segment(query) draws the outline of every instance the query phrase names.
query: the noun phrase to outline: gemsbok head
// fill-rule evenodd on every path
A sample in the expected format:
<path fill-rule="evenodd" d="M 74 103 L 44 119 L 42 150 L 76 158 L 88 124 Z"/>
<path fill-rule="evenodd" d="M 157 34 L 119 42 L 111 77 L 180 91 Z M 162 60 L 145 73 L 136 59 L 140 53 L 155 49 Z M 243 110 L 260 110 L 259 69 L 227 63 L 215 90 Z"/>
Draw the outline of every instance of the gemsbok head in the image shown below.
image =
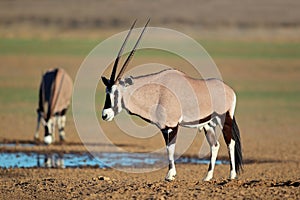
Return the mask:
<path fill-rule="evenodd" d="M 123 50 L 135 24 L 134 22 L 129 31 L 123 43 L 114 63 L 111 75 L 109 79 L 102 77 L 102 81 L 106 87 L 106 97 L 102 115 L 102 120 L 111 121 L 124 108 L 129 114 L 138 116 L 144 120 L 155 125 L 160 129 L 165 140 L 169 164 L 169 169 L 165 179 L 169 181 L 175 180 L 176 172 L 174 158 L 176 139 L 179 126 L 194 128 L 204 131 L 207 140 L 210 146 L 211 155 L 209 168 L 204 180 L 208 181 L 212 179 L 218 151 L 220 146 L 215 131 L 218 125 L 221 129 L 228 149 L 230 160 L 230 173 L 229 178 L 233 179 L 237 178 L 237 174 L 242 170 L 242 153 L 239 129 L 235 120 L 234 114 L 236 103 L 236 96 L 234 91 L 222 81 L 217 79 L 195 79 L 188 76 L 182 72 L 172 69 L 164 70 L 156 73 L 135 77 L 122 77 L 126 68 L 136 49 L 142 37 L 149 22 L 148 20 L 134 46 L 120 70 L 117 76 L 116 75 L 119 60 L 122 55 Z M 213 102 L 215 101 L 222 106 L 216 106 Z"/>
<path fill-rule="evenodd" d="M 55 139 L 55 126 L 57 122 L 60 141 L 65 141 L 65 131 L 64 131 L 66 119 L 66 114 L 71 98 L 73 88 L 73 84 L 72 80 L 68 74 L 63 69 L 59 68 L 54 69 L 49 69 L 46 73 L 42 75 L 42 79 L 40 84 L 39 93 L 39 99 L 37 113 L 37 124 L 36 131 L 34 136 L 35 140 L 39 140 L 39 128 L 41 121 L 45 129 L 44 136 L 44 143 L 49 144 L 53 143 Z"/>

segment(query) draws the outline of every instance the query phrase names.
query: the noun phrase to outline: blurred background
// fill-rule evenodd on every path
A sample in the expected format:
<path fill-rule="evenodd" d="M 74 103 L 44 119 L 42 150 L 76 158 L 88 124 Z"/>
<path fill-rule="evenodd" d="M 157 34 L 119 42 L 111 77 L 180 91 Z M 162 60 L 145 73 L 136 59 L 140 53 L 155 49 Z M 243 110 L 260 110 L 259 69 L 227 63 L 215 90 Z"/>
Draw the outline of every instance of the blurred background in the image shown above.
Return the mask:
<path fill-rule="evenodd" d="M 42 71 L 54 67 L 64 67 L 74 80 L 78 69 L 86 56 L 97 44 L 111 35 L 128 29 L 134 19 L 138 19 L 138 27 L 142 27 L 144 23 L 150 16 L 151 20 L 150 26 L 157 26 L 174 29 L 190 36 L 197 40 L 208 52 L 213 58 L 222 74 L 224 80 L 236 90 L 238 98 L 237 117 L 240 124 L 244 141 L 253 142 L 251 148 L 245 148 L 246 154 L 254 148 L 264 151 L 266 156 L 280 152 L 280 140 L 285 137 L 296 138 L 286 142 L 290 145 L 299 144 L 299 137 L 295 137 L 295 133 L 300 129 L 298 111 L 300 107 L 300 2 L 295 0 L 227 0 L 223 1 L 213 0 L 188 0 L 184 1 L 166 0 L 87 0 L 0 0 L 0 141 L 23 140 L 32 140 L 36 121 L 36 109 L 38 101 L 38 88 Z M 67 137 L 76 142 L 80 141 L 72 119 L 72 112 L 70 107 L 66 127 Z M 119 129 L 111 129 L 112 134 L 111 139 L 118 143 L 133 143 L 134 139 L 126 136 L 115 135 Z M 263 138 L 278 137 L 271 143 L 279 146 L 273 150 L 268 148 L 269 140 L 256 141 L 257 137 L 254 133 L 261 134 Z M 175 67 L 180 63 L 162 55 L 152 60 L 161 60 Z M 99 95 L 96 99 L 96 107 L 100 113 L 103 101 L 102 85 L 99 89 Z M 136 55 L 132 65 L 145 62 L 149 57 Z M 147 145 L 155 142 L 157 138 L 153 137 L 146 141 Z M 191 154 L 197 154 L 194 148 Z"/>
<path fill-rule="evenodd" d="M 184 1 L 168 0 L 164 1 L 158 0 L 154 0 L 150 2 L 146 0 L 115 0 L 111 1 L 107 0 L 90 0 L 86 1 L 82 0 L 43 0 L 39 1 L 31 0 L 0 0 L 1 10 L 0 15 L 1 35 L 9 37 L 58 37 L 70 34 L 85 37 L 92 37 L 99 38 L 99 31 L 120 30 L 127 29 L 129 24 L 135 19 L 143 21 L 150 17 L 152 26 L 159 26 L 193 32 L 200 35 L 204 32 L 208 31 L 215 30 L 222 36 L 228 32 L 244 33 L 255 32 L 262 37 L 264 31 L 267 35 L 266 29 L 273 37 L 278 36 L 283 31 L 299 28 L 300 21 L 299 12 L 300 7 L 299 2 L 292 0 L 283 1 L 277 0 L 268 1 L 270 0 L 259 1 L 243 0 L 244 1 L 232 0 L 221 1 L 213 0 L 190 0 Z M 225 31 L 222 35 L 220 30 Z"/>

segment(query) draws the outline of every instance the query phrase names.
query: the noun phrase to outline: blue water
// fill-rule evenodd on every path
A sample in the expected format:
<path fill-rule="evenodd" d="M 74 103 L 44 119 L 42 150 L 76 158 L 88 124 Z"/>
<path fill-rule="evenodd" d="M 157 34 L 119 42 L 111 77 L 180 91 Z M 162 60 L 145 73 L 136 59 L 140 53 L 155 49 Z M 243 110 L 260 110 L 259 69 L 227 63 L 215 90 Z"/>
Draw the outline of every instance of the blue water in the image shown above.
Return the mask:
<path fill-rule="evenodd" d="M 19 152 L 14 153 L 0 153 L 0 168 L 20 168 L 39 167 L 76 167 L 93 166 L 97 166 L 101 168 L 107 167 L 103 163 L 88 154 L 65 154 L 61 155 L 55 153 L 49 154 L 29 153 Z M 58 164 L 56 163 L 63 161 L 63 165 Z M 49 162 L 48 166 L 47 165 L 47 161 Z"/>
<path fill-rule="evenodd" d="M 16 152 L 10 153 L 4 152 L 0 154 L 0 168 L 19 168 L 42 167 L 56 167 L 63 168 L 67 167 L 71 168 L 78 167 L 97 167 L 101 168 L 114 167 L 133 167 L 137 168 L 142 167 L 153 167 L 153 165 L 167 165 L 167 160 L 166 156 L 157 154 L 139 153 L 97 153 L 93 153 L 93 155 L 86 153 L 79 154 L 75 153 L 57 154 L 59 153 L 44 154 L 33 152 L 26 153 L 24 152 Z M 208 164 L 209 164 L 209 160 L 199 159 L 195 158 L 181 157 L 175 161 L 178 163 Z M 14 147 L 19 145 L 23 147 L 32 147 L 36 144 L 24 143 L 18 143 L 20 144 L 11 143 L 1 144 L 0 142 L 0 147 Z M 228 161 L 217 160 L 215 164 L 228 164 Z"/>
<path fill-rule="evenodd" d="M 0 153 L 0 168 L 19 168 L 42 167 L 59 167 L 63 168 L 68 167 L 97 167 L 101 168 L 114 167 L 141 167 L 152 166 L 156 164 L 162 164 L 167 162 L 166 158 L 161 155 L 151 155 L 151 157 L 146 153 L 99 153 L 93 156 L 87 153 L 79 154 L 72 153 L 62 154 L 53 153 L 51 154 L 27 153 L 21 152 L 16 152 L 14 153 Z M 181 157 L 175 161 L 178 163 L 208 164 L 210 160 L 206 160 L 194 158 Z M 215 164 L 228 164 L 228 161 L 217 160 Z"/>

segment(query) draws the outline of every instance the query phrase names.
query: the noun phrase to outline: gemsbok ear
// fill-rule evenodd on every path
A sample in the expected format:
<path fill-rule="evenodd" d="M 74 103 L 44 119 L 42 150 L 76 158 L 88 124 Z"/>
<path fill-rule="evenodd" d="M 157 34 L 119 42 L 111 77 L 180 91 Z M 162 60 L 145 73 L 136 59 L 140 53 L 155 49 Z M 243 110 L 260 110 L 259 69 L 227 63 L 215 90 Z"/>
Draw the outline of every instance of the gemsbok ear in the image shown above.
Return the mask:
<path fill-rule="evenodd" d="M 124 78 L 125 86 L 132 85 L 133 84 L 133 80 L 132 77 L 127 77 L 125 79 Z"/>
<path fill-rule="evenodd" d="M 106 77 L 102 76 L 101 78 L 105 86 L 111 85 L 110 84 L 110 82 Z"/>

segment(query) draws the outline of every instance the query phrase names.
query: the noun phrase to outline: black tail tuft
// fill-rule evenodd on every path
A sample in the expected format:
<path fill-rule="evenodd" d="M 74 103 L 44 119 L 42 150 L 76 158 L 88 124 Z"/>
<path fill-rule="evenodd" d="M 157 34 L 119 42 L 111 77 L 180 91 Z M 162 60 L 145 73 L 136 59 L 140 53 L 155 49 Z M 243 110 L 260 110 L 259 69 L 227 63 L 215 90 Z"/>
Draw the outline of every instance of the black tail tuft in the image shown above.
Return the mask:
<path fill-rule="evenodd" d="M 235 153 L 234 151 L 235 157 L 235 165 L 236 171 L 238 174 L 244 169 L 242 168 L 243 162 L 242 149 L 240 135 L 239 129 L 235 119 L 235 117 L 233 117 L 232 126 L 232 135 L 233 139 L 235 142 Z"/>

